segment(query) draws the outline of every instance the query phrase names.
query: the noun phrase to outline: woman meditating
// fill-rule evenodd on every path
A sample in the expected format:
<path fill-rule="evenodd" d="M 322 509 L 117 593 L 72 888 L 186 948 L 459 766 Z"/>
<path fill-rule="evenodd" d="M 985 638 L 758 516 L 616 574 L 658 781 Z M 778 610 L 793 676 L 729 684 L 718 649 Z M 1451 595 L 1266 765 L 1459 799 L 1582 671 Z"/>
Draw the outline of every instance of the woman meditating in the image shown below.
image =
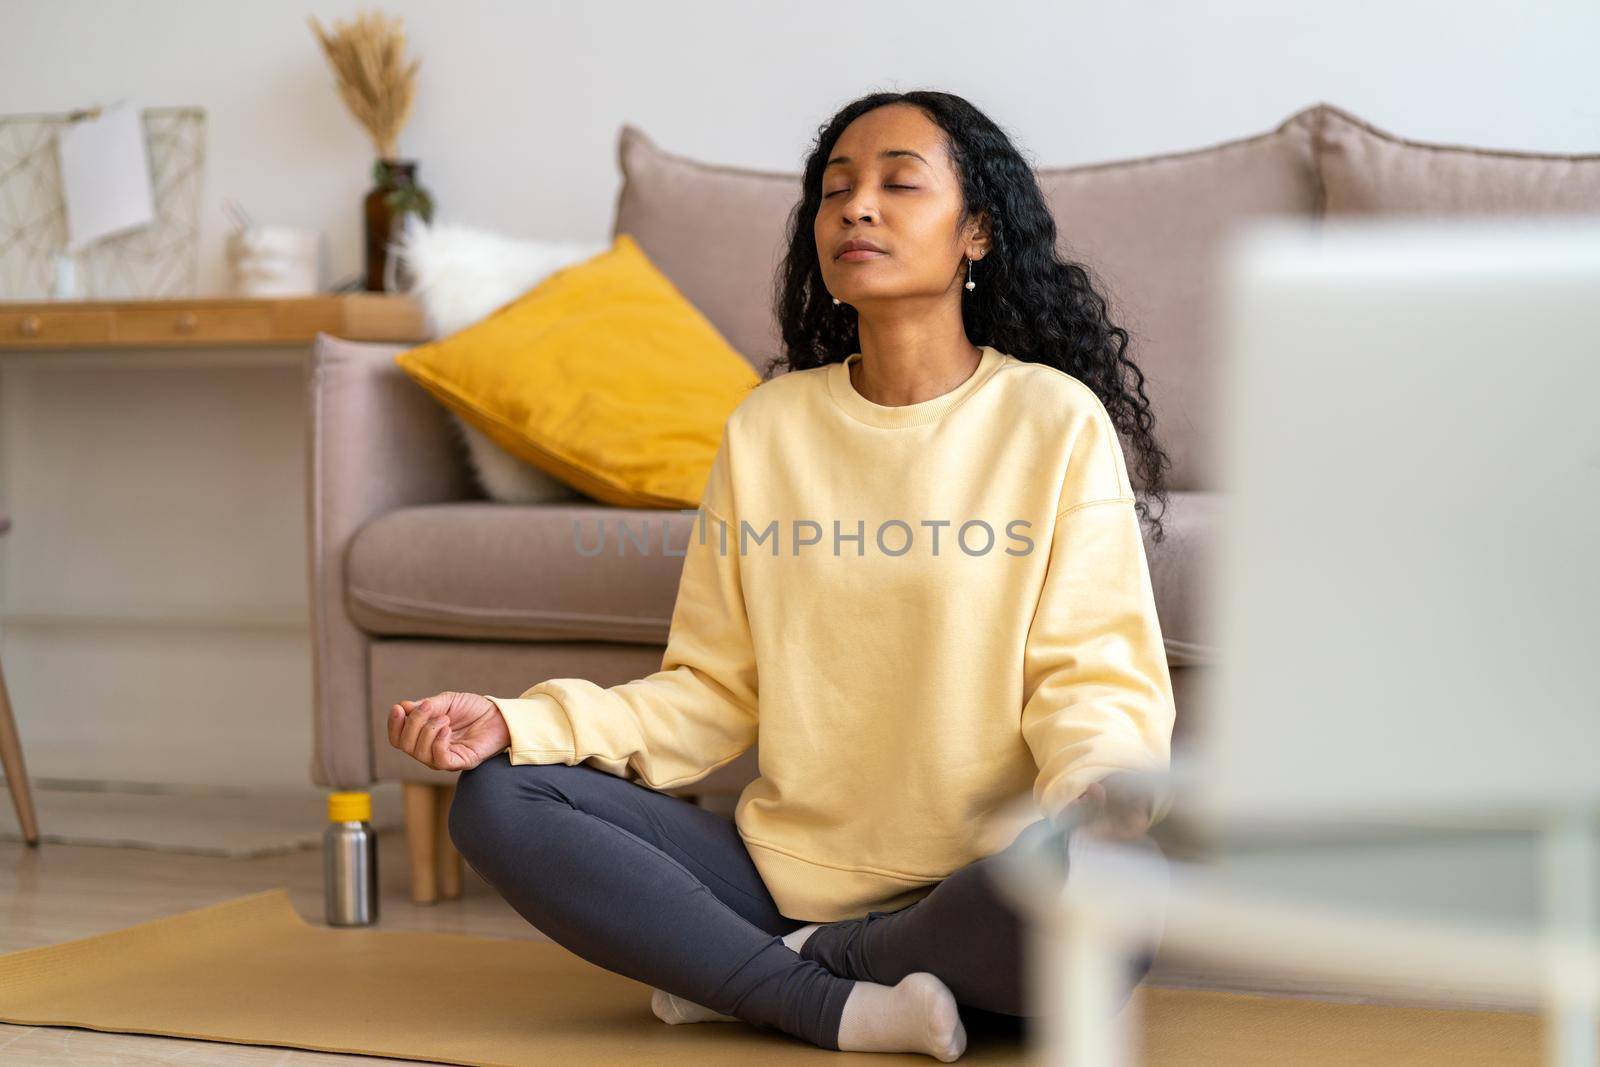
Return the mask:
<path fill-rule="evenodd" d="M 1083 267 L 1060 258 L 1055 223 L 1029 164 L 992 121 L 959 96 L 924 91 L 870 94 L 846 106 L 820 132 L 806 163 L 775 302 L 784 352 L 727 419 L 688 543 L 661 670 L 610 689 L 576 677 L 543 680 L 515 698 L 448 692 L 392 707 L 389 741 L 431 768 L 461 772 L 447 824 L 462 857 L 538 929 L 585 960 L 655 987 L 653 1011 L 668 1023 L 739 1018 L 833 1050 L 923 1053 L 952 1062 L 967 1045 L 960 1011 L 1027 1017 L 1025 925 L 993 880 L 997 855 L 1089 813 L 1094 832 L 1140 841 L 1171 803 L 1169 790 L 1136 788 L 1139 771 L 1168 768 L 1175 707 L 1133 492 L 1117 431 L 1129 436 L 1148 495 L 1165 501 L 1144 378 Z M 759 776 L 740 793 L 733 821 L 661 790 L 694 784 L 759 741 Z"/>

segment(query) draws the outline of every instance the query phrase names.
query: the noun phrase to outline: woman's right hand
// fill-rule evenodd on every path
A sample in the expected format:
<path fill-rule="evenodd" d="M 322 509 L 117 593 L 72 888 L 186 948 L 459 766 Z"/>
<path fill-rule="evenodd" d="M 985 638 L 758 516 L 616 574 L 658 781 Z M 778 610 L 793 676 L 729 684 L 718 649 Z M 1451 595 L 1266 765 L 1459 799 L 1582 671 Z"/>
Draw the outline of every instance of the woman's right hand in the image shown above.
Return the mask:
<path fill-rule="evenodd" d="M 404 700 L 392 706 L 388 722 L 388 737 L 391 744 L 430 768 L 445 771 L 466 771 L 507 748 L 510 742 L 509 729 L 502 714 L 488 697 L 478 694 L 447 691 L 418 701 Z"/>

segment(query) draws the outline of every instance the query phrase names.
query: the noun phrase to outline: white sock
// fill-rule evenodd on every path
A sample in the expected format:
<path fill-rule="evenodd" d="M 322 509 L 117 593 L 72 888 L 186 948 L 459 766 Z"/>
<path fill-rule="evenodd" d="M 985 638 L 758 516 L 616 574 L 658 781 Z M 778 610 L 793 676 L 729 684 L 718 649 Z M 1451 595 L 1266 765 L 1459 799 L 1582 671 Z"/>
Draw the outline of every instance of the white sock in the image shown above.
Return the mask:
<path fill-rule="evenodd" d="M 656 1017 L 671 1025 L 700 1022 L 717 1021 L 740 1021 L 738 1017 L 719 1013 L 713 1010 L 655 988 L 652 994 L 652 1010 Z"/>
<path fill-rule="evenodd" d="M 805 942 L 820 924 L 813 923 L 799 928 L 786 935 L 782 939 L 789 948 L 798 954 Z"/>
<path fill-rule="evenodd" d="M 883 1052 L 922 1052 L 944 1062 L 953 1062 L 965 1052 L 967 1040 L 954 995 L 938 977 L 928 972 L 913 972 L 893 986 L 857 981 L 845 1004 L 838 1037 L 840 1051 Z"/>

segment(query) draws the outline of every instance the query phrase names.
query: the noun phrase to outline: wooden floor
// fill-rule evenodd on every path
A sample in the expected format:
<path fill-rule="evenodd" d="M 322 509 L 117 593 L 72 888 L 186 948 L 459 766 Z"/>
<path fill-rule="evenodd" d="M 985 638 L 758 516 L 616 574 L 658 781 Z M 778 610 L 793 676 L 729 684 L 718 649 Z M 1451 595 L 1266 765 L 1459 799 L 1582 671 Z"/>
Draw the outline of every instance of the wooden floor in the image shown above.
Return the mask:
<path fill-rule="evenodd" d="M 0 841 L 0 951 L 10 951 L 103 933 L 266 889 L 286 888 L 297 911 L 311 923 L 323 923 L 322 851 L 315 849 L 248 859 L 178 854 L 123 847 L 46 844 L 34 850 L 14 841 Z M 301 1065 L 347 1064 L 356 1067 L 415 1062 L 59 1027 L 27 1027 L 0 1023 L 0 1063 L 55 1065 L 95 1063 Z M 399 830 L 379 833 L 382 930 L 445 931 L 495 937 L 544 939 L 469 867 L 464 865 L 462 897 L 423 907 L 409 902 L 405 841 Z M 1208 988 L 1354 1002 L 1493 1009 L 1506 1005 L 1338 988 L 1259 975 L 1224 975 L 1214 970 L 1184 968 L 1159 956 L 1145 983 L 1165 987 Z"/>

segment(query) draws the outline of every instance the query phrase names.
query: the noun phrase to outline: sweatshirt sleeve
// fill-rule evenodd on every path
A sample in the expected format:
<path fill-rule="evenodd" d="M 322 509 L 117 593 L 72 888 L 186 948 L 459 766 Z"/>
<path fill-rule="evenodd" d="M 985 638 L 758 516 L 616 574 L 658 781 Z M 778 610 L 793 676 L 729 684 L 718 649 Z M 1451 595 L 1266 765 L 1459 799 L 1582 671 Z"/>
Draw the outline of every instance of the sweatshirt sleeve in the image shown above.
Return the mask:
<path fill-rule="evenodd" d="M 490 697 L 507 721 L 510 734 L 509 756 L 511 764 L 584 763 L 658 790 L 692 784 L 747 751 L 757 740 L 757 671 L 741 583 L 735 524 L 721 529 L 732 509 L 726 427 L 688 541 L 662 669 L 645 677 L 605 689 L 578 677 L 542 681 L 516 697 Z"/>
<path fill-rule="evenodd" d="M 1022 733 L 1040 769 L 1032 792 L 1040 810 L 1053 820 L 1092 783 L 1118 770 L 1168 770 L 1175 703 L 1135 501 L 1114 429 L 1102 408 L 1077 433 L 1052 539 L 1045 580 L 1026 642 Z M 1152 823 L 1164 818 L 1172 803 L 1171 787 L 1163 785 L 1153 795 Z"/>

